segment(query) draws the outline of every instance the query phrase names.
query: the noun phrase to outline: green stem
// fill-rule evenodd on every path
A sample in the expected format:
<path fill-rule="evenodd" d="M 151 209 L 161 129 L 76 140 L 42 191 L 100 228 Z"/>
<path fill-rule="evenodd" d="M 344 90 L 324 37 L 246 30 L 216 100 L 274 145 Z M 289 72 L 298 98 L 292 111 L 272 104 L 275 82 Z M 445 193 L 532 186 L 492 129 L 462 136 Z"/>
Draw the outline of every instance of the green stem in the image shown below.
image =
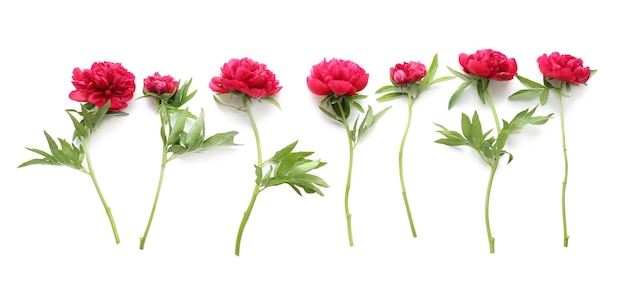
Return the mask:
<path fill-rule="evenodd" d="M 116 225 L 112 214 L 111 209 L 108 205 L 101 191 L 98 183 L 92 166 L 91 159 L 88 147 L 89 137 L 85 137 L 83 143 L 85 156 L 88 167 L 90 177 L 97 191 L 99 197 L 104 207 L 110 222 L 113 232 L 115 238 L 116 244 L 120 244 L 120 240 L 118 234 Z"/>
<path fill-rule="evenodd" d="M 344 203 L 345 212 L 347 224 L 349 243 L 350 247 L 354 245 L 353 240 L 351 222 L 351 215 L 349 209 L 349 196 L 351 181 L 352 170 L 353 162 L 353 158 L 355 143 L 352 138 L 350 128 L 347 122 L 347 118 L 343 109 L 343 104 L 340 103 L 338 106 L 341 114 L 342 122 L 347 133 L 349 145 L 349 159 L 348 172 L 345 190 Z"/>
<path fill-rule="evenodd" d="M 491 170 L 487 188 L 485 203 L 485 219 L 488 238 L 490 249 L 490 253 L 495 253 L 495 238 L 492 236 L 489 218 L 489 206 L 491 190 L 494 177 L 497 167 L 498 167 L 500 155 L 496 155 L 493 163 L 491 166 Z M 498 137 L 501 131 L 500 123 L 496 109 L 494 104 L 487 89 L 485 91 L 485 97 L 490 107 L 495 123 Z"/>
<path fill-rule="evenodd" d="M 489 105 L 492 112 L 496 128 L 496 131 L 499 136 L 500 130 L 501 132 L 500 121 L 498 115 L 496 111 L 495 106 L 492 100 L 488 91 L 489 90 L 485 90 L 485 97 Z"/>
<path fill-rule="evenodd" d="M 156 193 L 151 211 L 150 215 L 144 234 L 140 239 L 140 249 L 143 250 L 145 242 L 149 232 L 154 215 L 159 197 L 162 184 L 164 175 L 165 168 L 167 161 L 167 153 L 166 144 L 163 145 L 160 173 L 160 174 Z"/>
<path fill-rule="evenodd" d="M 561 92 L 557 93 L 559 104 L 561 132 L 562 140 L 562 147 L 564 159 L 564 178 L 562 184 L 562 197 L 561 195 L 562 211 L 563 229 L 564 235 L 564 247 L 568 247 L 569 236 L 567 233 L 566 208 L 565 202 L 566 188 L 568 176 L 568 161 L 566 145 L 565 129 L 564 120 L 562 100 Z"/>
<path fill-rule="evenodd" d="M 488 238 L 490 250 L 490 253 L 495 253 L 495 238 L 492 236 L 491 231 L 489 216 L 489 206 L 491 189 L 494 177 L 497 167 L 499 159 L 499 157 L 497 157 L 495 161 L 493 166 L 491 166 L 491 170 L 488 183 L 485 202 L 485 219 Z"/>
<path fill-rule="evenodd" d="M 244 230 L 253 208 L 257 197 L 260 192 L 259 186 L 260 185 L 256 184 L 250 201 L 247 208 L 244 213 L 242 220 L 240 224 L 236 240 L 235 253 L 236 256 L 239 256 L 240 250 L 241 241 Z M 262 154 L 259 133 L 257 128 L 256 123 L 250 110 L 248 104 L 248 98 L 244 96 L 243 99 L 244 109 L 248 116 L 252 126 L 255 137 L 257 152 L 257 166 L 261 167 L 263 163 L 262 162 Z"/>
<path fill-rule="evenodd" d="M 408 95 L 408 115 L 406 125 L 400 145 L 398 161 L 399 161 L 399 173 L 402 191 L 402 194 L 410 226 L 413 237 L 417 237 L 410 208 L 406 191 L 404 178 L 403 165 L 403 152 L 406 139 L 410 127 L 412 116 L 412 109 L 414 101 L 411 92 L 411 87 L 407 85 Z"/>

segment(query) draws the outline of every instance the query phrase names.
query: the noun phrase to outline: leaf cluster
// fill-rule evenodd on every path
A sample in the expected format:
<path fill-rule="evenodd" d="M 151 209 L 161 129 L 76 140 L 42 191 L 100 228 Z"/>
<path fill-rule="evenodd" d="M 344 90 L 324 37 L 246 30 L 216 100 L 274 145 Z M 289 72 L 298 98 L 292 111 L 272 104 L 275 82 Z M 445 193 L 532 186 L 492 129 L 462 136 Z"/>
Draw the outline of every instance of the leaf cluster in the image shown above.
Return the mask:
<path fill-rule="evenodd" d="M 160 114 L 162 124 L 161 129 L 161 136 L 166 153 L 172 153 L 167 160 L 168 161 L 186 154 L 194 152 L 199 152 L 217 146 L 229 146 L 238 145 L 234 143 L 234 136 L 239 133 L 235 131 L 231 131 L 219 133 L 206 137 L 206 132 L 203 109 L 197 117 L 186 108 L 181 110 L 181 107 L 194 97 L 197 91 L 196 89 L 189 94 L 189 89 L 192 79 L 189 79 L 178 88 L 176 92 L 171 94 L 157 95 L 150 93 L 144 93 L 148 96 L 156 98 L 159 103 L 157 112 Z M 171 121 L 173 116 L 176 121 Z"/>
<path fill-rule="evenodd" d="M 416 82 L 411 85 L 403 86 L 397 85 L 391 78 L 391 85 L 383 86 L 374 93 L 382 95 L 375 99 L 379 102 L 391 101 L 402 96 L 407 96 L 411 105 L 412 105 L 419 95 L 428 87 L 434 84 L 450 80 L 454 78 L 454 76 L 449 76 L 434 78 L 435 75 L 438 68 L 438 55 L 435 54 L 425 76 L 421 80 Z"/>
<path fill-rule="evenodd" d="M 475 110 L 471 119 L 464 113 L 462 113 L 461 124 L 462 134 L 456 131 L 449 130 L 440 124 L 434 124 L 440 128 L 437 132 L 445 136 L 434 142 L 450 146 L 468 146 L 474 149 L 487 164 L 493 167 L 497 164 L 498 158 L 504 154 L 509 154 L 508 164 L 513 160 L 513 155 L 504 149 L 506 142 L 511 134 L 518 133 L 525 125 L 540 125 L 544 124 L 552 117 L 552 113 L 545 116 L 534 116 L 537 106 L 531 110 L 526 109 L 518 113 L 509 121 L 503 120 L 503 126 L 499 133 L 495 137 L 489 136 L 493 130 L 483 131 L 479 116 Z"/>
<path fill-rule="evenodd" d="M 484 105 L 486 103 L 485 98 L 485 94 L 487 90 L 489 84 L 489 80 L 485 78 L 473 76 L 474 75 L 467 75 L 453 69 L 449 67 L 447 67 L 449 71 L 455 75 L 456 77 L 460 78 L 464 81 L 457 89 L 453 94 L 449 100 L 448 109 L 452 108 L 458 99 L 468 86 L 472 85 L 472 84 L 476 83 L 477 93 L 479 98 Z"/>
<path fill-rule="evenodd" d="M 319 160 L 313 160 L 308 158 L 313 152 L 302 151 L 294 152 L 297 140 L 276 152 L 271 158 L 263 162 L 261 166 L 255 165 L 256 183 L 261 187 L 261 191 L 268 187 L 286 184 L 290 186 L 298 195 L 302 196 L 300 189 L 309 194 L 315 193 L 322 196 L 324 195 L 320 187 L 328 188 L 328 184 L 320 177 L 310 173 L 310 172 L 327 164 Z"/>
<path fill-rule="evenodd" d="M 355 145 L 366 135 L 373 126 L 391 107 L 391 106 L 385 108 L 377 113 L 374 113 L 373 108 L 369 104 L 366 112 L 358 101 L 367 97 L 366 95 L 356 94 L 352 96 L 344 95 L 340 96 L 332 95 L 328 95 L 320 102 L 319 107 L 321 111 L 330 118 L 343 124 L 347 130 L 351 141 Z M 351 111 L 351 107 L 353 107 L 361 113 L 366 113 L 363 119 L 359 121 L 359 117 L 358 115 L 352 126 L 352 130 L 348 125 L 348 121 Z"/>
<path fill-rule="evenodd" d="M 550 90 L 551 90 L 562 97 L 570 97 L 561 90 L 565 88 L 566 92 L 570 92 L 572 83 L 565 82 L 555 79 L 549 79 L 544 76 L 543 79 L 543 83 L 539 83 L 527 78 L 520 75 L 516 75 L 516 77 L 526 88 L 515 92 L 508 97 L 511 100 L 526 100 L 533 99 L 539 97 L 539 101 L 542 106 L 546 104 L 548 100 Z M 598 70 L 591 70 L 591 75 L 595 74 Z"/>
<path fill-rule="evenodd" d="M 105 117 L 111 115 L 127 115 L 127 113 L 119 111 L 109 111 L 110 101 L 101 107 L 97 107 L 93 104 L 89 103 L 80 103 L 81 110 L 67 109 L 66 111 L 71 120 L 74 127 L 73 138 L 72 136 L 73 143 L 61 138 L 53 139 L 45 130 L 44 133 L 49 148 L 49 152 L 34 148 L 25 148 L 44 157 L 42 158 L 34 158 L 19 165 L 18 168 L 24 167 L 37 164 L 66 166 L 86 172 L 83 163 L 85 156 L 85 142 L 95 131 Z"/>

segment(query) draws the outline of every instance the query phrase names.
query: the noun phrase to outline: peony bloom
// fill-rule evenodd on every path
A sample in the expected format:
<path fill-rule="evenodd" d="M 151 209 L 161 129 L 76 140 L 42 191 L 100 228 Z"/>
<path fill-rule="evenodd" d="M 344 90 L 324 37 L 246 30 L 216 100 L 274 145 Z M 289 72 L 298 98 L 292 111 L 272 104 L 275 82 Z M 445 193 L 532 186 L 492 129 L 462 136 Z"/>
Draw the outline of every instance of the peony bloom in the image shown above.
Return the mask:
<path fill-rule="evenodd" d="M 213 77 L 210 82 L 209 87 L 214 91 L 218 93 L 227 93 L 240 92 L 257 99 L 275 95 L 281 90 L 282 86 L 279 86 L 279 82 L 275 77 L 274 73 L 267 69 L 265 64 L 261 64 L 249 58 L 232 59 L 225 63 L 221 69 L 221 76 Z"/>
<path fill-rule="evenodd" d="M 86 102 L 91 103 L 99 107 L 103 106 L 109 101 L 111 102 L 109 110 L 114 111 L 119 111 L 124 109 L 128 106 L 126 102 L 132 99 L 135 89 L 135 76 L 123 67 L 120 63 L 102 62 L 96 62 L 92 64 L 91 69 L 82 69 L 76 68 L 73 70 L 72 83 L 76 89 L 69 94 L 70 99 L 80 102 Z"/>
<path fill-rule="evenodd" d="M 157 72 L 155 72 L 154 75 L 146 77 L 143 81 L 144 83 L 144 92 L 146 92 L 158 95 L 167 94 L 175 94 L 178 87 L 178 83 L 171 75 L 162 76 Z"/>
<path fill-rule="evenodd" d="M 498 81 L 512 80 L 517 73 L 517 66 L 515 58 L 508 58 L 500 52 L 489 49 L 477 50 L 474 54 L 468 55 L 463 53 L 459 55 L 459 62 L 466 73 L 479 77 L 491 80 L 500 80 Z"/>
<path fill-rule="evenodd" d="M 405 62 L 401 64 L 396 64 L 395 67 L 390 68 L 390 75 L 392 82 L 400 86 L 405 86 L 409 84 L 417 82 L 423 79 L 427 72 L 425 65 L 420 62 Z"/>
<path fill-rule="evenodd" d="M 311 92 L 317 95 L 325 95 L 334 94 L 338 96 L 346 94 L 352 96 L 365 88 L 368 82 L 369 76 L 359 65 L 349 60 L 333 59 L 327 62 L 325 58 L 322 62 L 314 66 L 311 71 L 311 75 L 307 79 L 307 85 Z"/>
<path fill-rule="evenodd" d="M 545 53 L 537 59 L 541 73 L 547 78 L 551 78 L 560 80 L 564 82 L 571 83 L 575 85 L 586 83 L 590 77 L 590 68 L 583 66 L 583 61 L 579 58 L 570 55 L 553 52 L 548 57 Z"/>

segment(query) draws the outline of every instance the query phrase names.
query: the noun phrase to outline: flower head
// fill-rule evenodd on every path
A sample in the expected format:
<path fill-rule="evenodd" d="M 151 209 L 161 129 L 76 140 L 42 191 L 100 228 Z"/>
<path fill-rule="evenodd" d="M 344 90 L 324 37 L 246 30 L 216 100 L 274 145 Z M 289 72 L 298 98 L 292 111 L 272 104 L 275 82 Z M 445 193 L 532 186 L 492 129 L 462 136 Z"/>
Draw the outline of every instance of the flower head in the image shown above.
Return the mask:
<path fill-rule="evenodd" d="M 311 92 L 317 95 L 325 95 L 334 94 L 338 96 L 347 95 L 352 96 L 365 88 L 368 82 L 369 74 L 357 64 L 349 60 L 333 59 L 329 61 L 325 60 L 314 66 L 311 71 L 311 75 L 307 77 L 307 85 Z"/>
<path fill-rule="evenodd" d="M 500 52 L 489 49 L 483 49 L 477 51 L 473 54 L 468 55 L 463 53 L 459 55 L 459 62 L 466 73 L 491 80 L 500 80 L 498 81 L 512 80 L 517 73 L 517 66 L 515 58 L 508 58 Z"/>
<path fill-rule="evenodd" d="M 412 83 L 418 82 L 424 78 L 427 72 L 425 65 L 420 62 L 405 62 L 401 64 L 396 64 L 395 67 L 390 68 L 390 76 L 392 81 L 396 84 L 401 86 L 405 86 Z"/>
<path fill-rule="evenodd" d="M 221 76 L 213 77 L 210 82 L 209 87 L 214 91 L 218 93 L 226 93 L 241 92 L 253 98 L 262 98 L 275 95 L 281 90 L 282 86 L 279 86 L 279 82 L 275 77 L 274 73 L 267 69 L 266 64 L 261 64 L 249 58 L 232 59 L 225 63 L 221 69 Z"/>
<path fill-rule="evenodd" d="M 87 102 L 102 108 L 109 100 L 110 103 L 109 111 L 120 111 L 127 107 L 127 101 L 132 99 L 135 89 L 135 76 L 126 69 L 120 63 L 102 62 L 94 62 L 90 69 L 82 69 L 76 68 L 73 70 L 72 83 L 76 89 L 69 94 L 70 99 L 80 102 Z"/>
<path fill-rule="evenodd" d="M 590 68 L 583 66 L 583 60 L 567 54 L 561 54 L 557 52 L 554 52 L 549 55 L 544 54 L 537 59 L 540 70 L 545 77 L 552 78 L 576 85 L 587 82 L 590 77 Z"/>
<path fill-rule="evenodd" d="M 143 81 L 144 85 L 144 92 L 146 92 L 158 95 L 167 94 L 175 94 L 178 87 L 178 83 L 171 75 L 162 76 L 157 72 L 155 72 L 154 75 L 146 77 Z"/>

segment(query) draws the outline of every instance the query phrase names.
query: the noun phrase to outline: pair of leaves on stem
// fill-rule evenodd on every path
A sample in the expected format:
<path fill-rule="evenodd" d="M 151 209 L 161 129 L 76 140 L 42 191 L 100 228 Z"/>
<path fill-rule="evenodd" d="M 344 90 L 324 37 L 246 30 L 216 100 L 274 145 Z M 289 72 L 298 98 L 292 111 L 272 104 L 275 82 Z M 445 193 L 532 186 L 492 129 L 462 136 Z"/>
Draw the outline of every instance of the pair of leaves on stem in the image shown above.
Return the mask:
<path fill-rule="evenodd" d="M 173 154 L 166 160 L 168 161 L 188 153 L 203 151 L 209 148 L 217 146 L 229 146 L 238 145 L 234 143 L 234 137 L 239 132 L 233 131 L 218 133 L 205 139 L 206 133 L 204 118 L 204 110 L 196 117 L 187 109 L 180 108 L 195 96 L 197 89 L 189 93 L 189 89 L 192 79 L 189 79 L 173 93 L 158 95 L 144 91 L 145 97 L 152 97 L 156 99 L 158 103 L 158 112 L 162 120 L 161 133 L 161 137 L 164 145 L 167 152 Z M 192 123 L 188 130 L 185 130 L 190 120 Z M 172 115 L 176 115 L 176 120 L 172 123 Z"/>
<path fill-rule="evenodd" d="M 528 89 L 524 89 L 517 91 L 509 96 L 509 99 L 514 100 L 519 100 L 532 99 L 538 97 L 542 106 L 546 104 L 548 100 L 550 90 L 554 90 L 554 92 L 561 96 L 568 97 L 562 90 L 564 86 L 568 93 L 571 89 L 571 83 L 561 81 L 554 79 L 547 79 L 544 75 L 543 80 L 543 84 L 533 81 L 520 75 L 516 75 L 516 78 Z M 557 80 L 558 86 L 555 86 L 552 81 Z M 596 70 L 591 70 L 591 75 L 598 71 Z"/>
<path fill-rule="evenodd" d="M 390 101 L 402 96 L 407 95 L 410 103 L 412 104 L 423 90 L 434 84 L 454 79 L 454 76 L 449 76 L 434 78 L 438 68 L 438 55 L 435 54 L 427 71 L 425 76 L 421 80 L 416 82 L 411 85 L 403 86 L 397 85 L 391 78 L 391 85 L 387 85 L 380 88 L 374 93 L 382 95 L 376 99 L 379 102 Z"/>
<path fill-rule="evenodd" d="M 479 117 L 476 111 L 475 111 L 470 121 L 470 117 L 463 112 L 461 120 L 462 134 L 456 131 L 449 130 L 440 124 L 434 124 L 440 128 L 437 132 L 445 137 L 434 142 L 450 146 L 468 146 L 474 149 L 489 166 L 494 167 L 502 154 L 509 154 L 508 164 L 513 160 L 512 154 L 504 150 L 506 142 L 511 134 L 518 133 L 525 125 L 539 125 L 544 124 L 552 117 L 552 113 L 545 116 L 533 116 L 537 107 L 531 110 L 527 109 L 520 112 L 509 122 L 502 120 L 503 124 L 502 129 L 495 138 L 489 136 L 493 130 L 483 131 Z"/>
<path fill-rule="evenodd" d="M 72 140 L 77 140 L 77 144 L 73 143 L 61 138 L 53 139 L 45 130 L 44 132 L 50 152 L 46 152 L 42 150 L 34 148 L 25 148 L 37 154 L 44 157 L 29 160 L 19 165 L 18 168 L 37 164 L 50 165 L 61 165 L 70 167 L 85 172 L 83 161 L 85 157 L 85 150 L 84 146 L 86 141 L 93 133 L 104 118 L 109 115 L 128 115 L 124 112 L 113 112 L 108 110 L 110 106 L 110 101 L 101 107 L 96 107 L 94 104 L 88 103 L 81 104 L 81 110 L 68 109 L 66 110 L 74 126 L 74 131 Z M 80 121 L 74 114 L 83 118 Z"/>
<path fill-rule="evenodd" d="M 311 174 L 312 170 L 317 169 L 327 164 L 319 160 L 313 160 L 308 158 L 314 152 L 302 151 L 294 152 L 293 150 L 297 144 L 297 140 L 278 151 L 269 159 L 263 162 L 261 166 L 255 165 L 256 183 L 261 187 L 260 192 L 268 187 L 286 184 L 290 186 L 298 195 L 302 196 L 300 189 L 309 194 L 315 193 L 324 196 L 319 187 L 325 188 L 329 186 L 321 177 Z"/>
<path fill-rule="evenodd" d="M 332 95 L 328 95 L 320 102 L 319 106 L 320 110 L 326 114 L 330 118 L 343 124 L 348 131 L 350 139 L 354 146 L 364 137 L 373 126 L 391 107 L 391 106 L 385 108 L 378 113 L 374 113 L 372 107 L 368 105 L 368 109 L 366 113 L 357 100 L 366 98 L 366 95 L 356 94 L 352 96 L 344 95 L 340 96 Z M 357 117 L 351 129 L 350 130 L 347 121 L 350 114 L 352 106 L 362 113 L 365 113 L 365 117 L 359 123 L 359 117 Z"/>

